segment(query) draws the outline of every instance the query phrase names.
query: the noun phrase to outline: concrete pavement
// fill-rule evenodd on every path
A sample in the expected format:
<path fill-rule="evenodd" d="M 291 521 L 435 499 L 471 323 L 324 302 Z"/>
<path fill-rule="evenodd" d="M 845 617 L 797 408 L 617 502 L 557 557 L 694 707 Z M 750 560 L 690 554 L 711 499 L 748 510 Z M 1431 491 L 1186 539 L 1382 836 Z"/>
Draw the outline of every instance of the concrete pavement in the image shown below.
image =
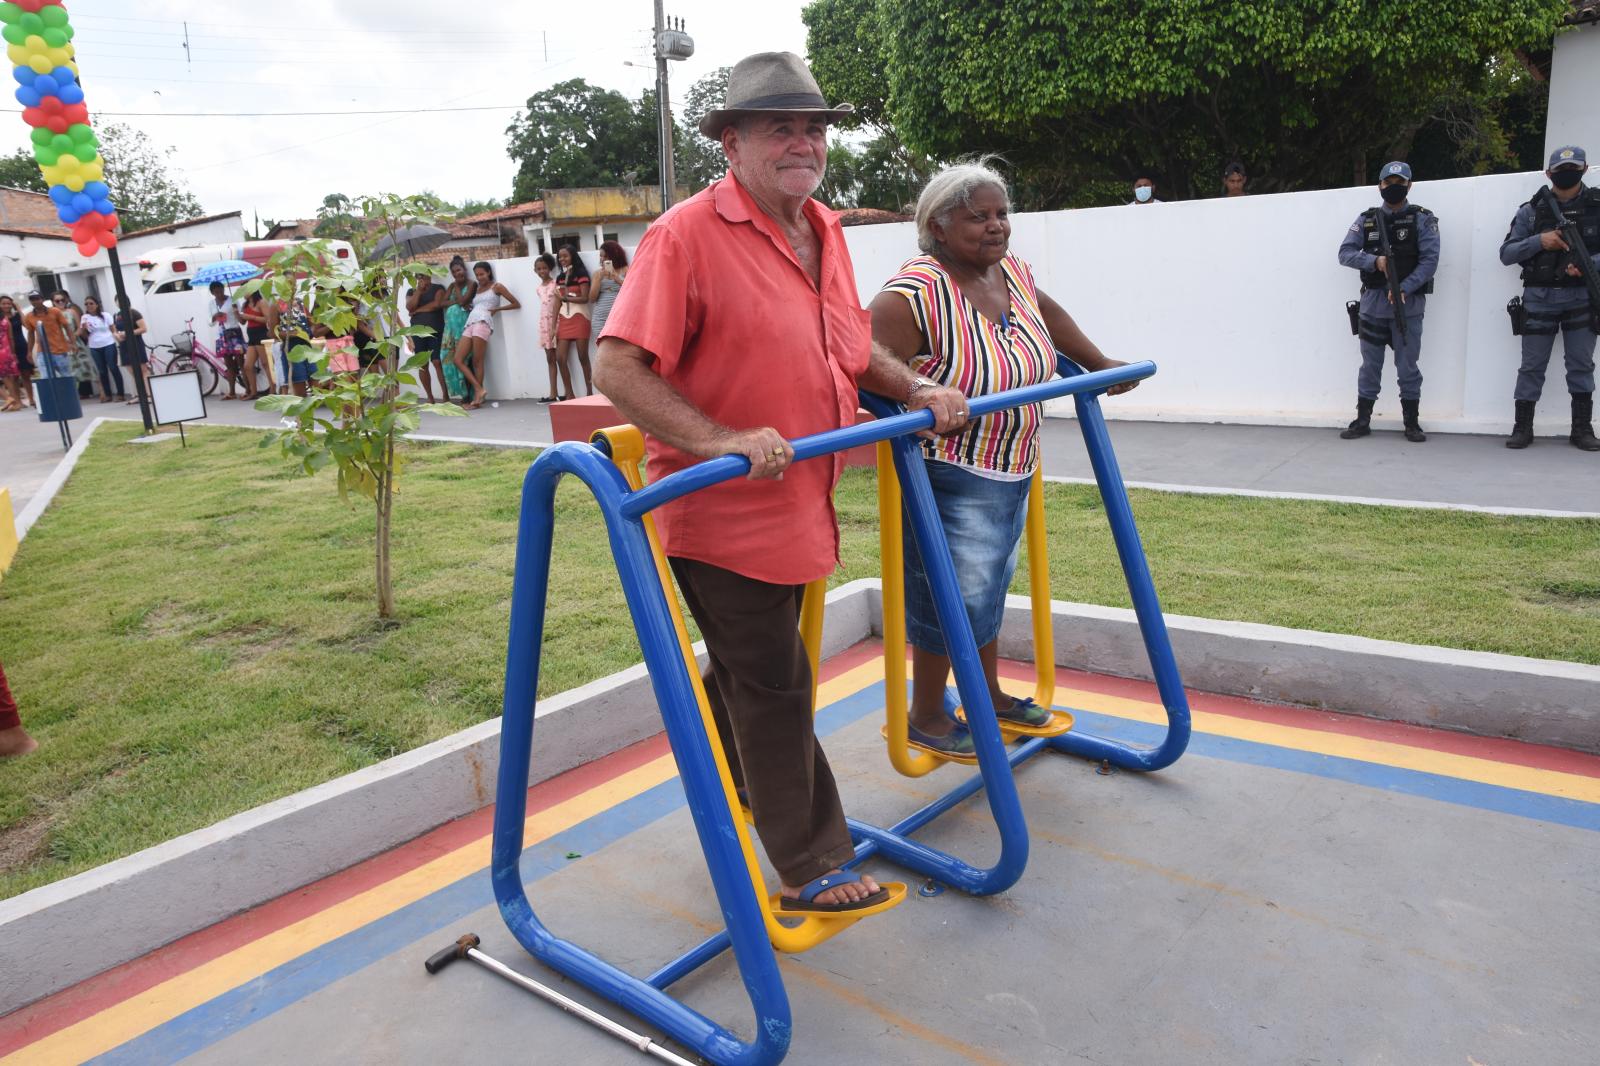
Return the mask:
<path fill-rule="evenodd" d="M 1579 452 L 1560 438 L 1538 438 L 1533 447 L 1521 452 L 1504 449 L 1501 436 L 1434 433 L 1426 444 L 1408 444 L 1397 431 L 1380 430 L 1362 440 L 1344 441 L 1331 429 L 1203 423 L 1113 421 L 1110 429 L 1124 476 L 1129 482 L 1162 486 L 1342 497 L 1461 506 L 1516 508 L 1570 512 L 1600 512 L 1600 454 Z M 64 453 L 55 427 L 28 413 L 0 415 L 0 484 L 9 484 L 19 513 Z M 552 439 L 548 408 L 531 401 L 508 401 L 463 417 L 424 416 L 421 432 L 511 442 L 547 442 Z M 1043 430 L 1046 474 L 1068 477 L 1092 477 L 1075 419 L 1049 418 Z M 278 419 L 239 402 L 219 402 L 214 396 L 207 401 L 210 424 L 271 426 Z M 85 407 L 86 419 L 72 424 L 75 436 L 98 416 L 138 418 L 134 407 L 89 403 Z"/>

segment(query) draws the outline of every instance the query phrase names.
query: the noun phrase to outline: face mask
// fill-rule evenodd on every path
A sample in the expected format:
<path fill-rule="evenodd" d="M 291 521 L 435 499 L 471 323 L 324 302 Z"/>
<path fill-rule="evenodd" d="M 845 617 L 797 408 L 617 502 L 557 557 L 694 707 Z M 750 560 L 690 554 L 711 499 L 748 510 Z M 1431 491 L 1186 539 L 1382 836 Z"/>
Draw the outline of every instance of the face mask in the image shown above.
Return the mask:
<path fill-rule="evenodd" d="M 1407 198 L 1408 190 L 1407 186 L 1403 184 L 1386 185 L 1380 189 L 1380 194 L 1385 203 L 1395 205 L 1402 202 Z"/>
<path fill-rule="evenodd" d="M 1565 168 L 1551 175 L 1551 183 L 1556 189 L 1567 190 L 1573 188 L 1581 182 L 1583 177 L 1583 171 L 1576 168 Z"/>
<path fill-rule="evenodd" d="M 1136 200 L 1140 202 L 1147 202 L 1151 199 L 1153 192 L 1152 186 L 1141 186 L 1134 189 L 1134 193 Z"/>

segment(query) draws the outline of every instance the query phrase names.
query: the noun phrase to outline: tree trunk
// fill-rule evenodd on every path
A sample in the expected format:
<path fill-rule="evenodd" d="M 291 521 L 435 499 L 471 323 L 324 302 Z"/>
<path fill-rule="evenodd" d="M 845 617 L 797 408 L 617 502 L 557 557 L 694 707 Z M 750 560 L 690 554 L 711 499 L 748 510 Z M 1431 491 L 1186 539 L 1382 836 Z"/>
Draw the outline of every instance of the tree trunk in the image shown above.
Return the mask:
<path fill-rule="evenodd" d="M 384 471 L 379 480 L 376 496 L 376 580 L 379 618 L 387 620 L 394 616 L 394 602 L 391 578 L 390 555 L 390 532 L 392 509 L 393 480 L 394 438 L 391 432 L 386 439 L 384 448 L 385 454 Z"/>

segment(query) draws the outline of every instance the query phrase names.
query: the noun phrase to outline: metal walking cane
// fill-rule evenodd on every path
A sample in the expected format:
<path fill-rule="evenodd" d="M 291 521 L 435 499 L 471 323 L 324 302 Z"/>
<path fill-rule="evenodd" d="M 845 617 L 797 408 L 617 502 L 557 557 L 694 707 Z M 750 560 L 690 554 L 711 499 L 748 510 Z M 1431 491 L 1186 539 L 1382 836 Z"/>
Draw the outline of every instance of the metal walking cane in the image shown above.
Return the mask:
<path fill-rule="evenodd" d="M 432 976 L 457 959 L 466 957 L 488 970 L 558 1006 L 566 1011 L 630 1045 L 642 1053 L 679 1066 L 695 1066 L 691 1062 L 656 1043 L 653 1039 L 630 1030 L 567 996 L 516 971 L 478 949 L 480 938 L 474 934 L 466 934 L 425 961 L 425 969 Z"/>

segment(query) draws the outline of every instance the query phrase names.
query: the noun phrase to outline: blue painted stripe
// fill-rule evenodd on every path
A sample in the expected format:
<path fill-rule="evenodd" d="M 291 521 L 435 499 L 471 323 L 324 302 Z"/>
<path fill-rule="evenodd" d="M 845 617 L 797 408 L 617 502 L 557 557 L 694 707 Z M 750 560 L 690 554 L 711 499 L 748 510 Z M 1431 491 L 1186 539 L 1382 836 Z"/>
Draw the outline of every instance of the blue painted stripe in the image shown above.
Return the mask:
<path fill-rule="evenodd" d="M 181 1060 L 407 946 L 416 945 L 418 966 L 435 938 L 447 939 L 462 918 L 495 902 L 486 869 L 463 878 L 211 1000 L 90 1061 L 97 1064 L 143 1064 Z M 1196 732 L 1188 751 L 1222 760 L 1319 776 L 1368 787 L 1600 832 L 1600 805 L 1409 770 Z M 603 812 L 524 852 L 520 865 L 528 885 L 568 865 L 567 852 L 589 855 L 685 805 L 680 783 L 675 778 Z M 817 718 L 817 734 L 824 737 L 883 708 L 883 685 L 881 681 L 820 711 Z M 1079 728 L 1134 743 L 1157 744 L 1163 732 L 1160 726 L 1074 709 Z"/>

